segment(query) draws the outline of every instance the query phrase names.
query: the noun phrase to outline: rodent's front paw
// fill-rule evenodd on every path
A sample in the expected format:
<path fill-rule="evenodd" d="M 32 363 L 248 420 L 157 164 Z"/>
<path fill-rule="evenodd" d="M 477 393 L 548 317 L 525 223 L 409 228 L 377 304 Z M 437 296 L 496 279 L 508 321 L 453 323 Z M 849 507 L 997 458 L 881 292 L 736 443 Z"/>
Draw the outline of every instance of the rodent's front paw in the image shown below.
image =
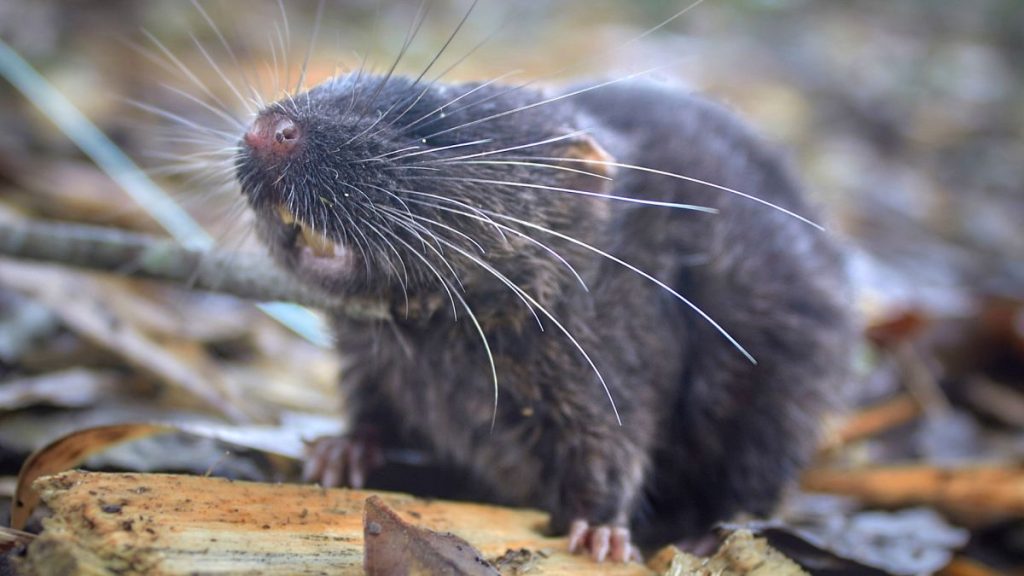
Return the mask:
<path fill-rule="evenodd" d="M 385 463 L 378 441 L 372 433 L 353 433 L 348 435 L 320 437 L 306 445 L 306 458 L 302 474 L 304 482 L 317 483 L 324 487 L 337 487 L 362 488 L 369 473 Z"/>
<path fill-rule="evenodd" d="M 570 526 L 568 537 L 569 541 L 569 551 L 573 553 L 589 553 L 596 562 L 603 562 L 607 557 L 616 562 L 638 561 L 642 563 L 642 558 L 638 550 L 632 545 L 630 530 L 622 526 L 600 525 L 592 525 L 584 519 L 575 519 Z"/>

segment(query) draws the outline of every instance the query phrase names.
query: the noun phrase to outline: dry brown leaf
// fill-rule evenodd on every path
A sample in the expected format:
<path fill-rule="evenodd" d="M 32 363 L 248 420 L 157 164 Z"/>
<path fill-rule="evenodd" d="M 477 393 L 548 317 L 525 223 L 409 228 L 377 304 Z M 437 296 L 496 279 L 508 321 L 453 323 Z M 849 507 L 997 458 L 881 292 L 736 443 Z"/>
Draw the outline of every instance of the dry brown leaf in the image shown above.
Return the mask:
<path fill-rule="evenodd" d="M 165 345 L 158 344 L 131 323 L 130 319 L 116 315 L 105 303 L 113 299 L 111 293 L 115 288 L 111 281 L 101 282 L 85 274 L 5 261 L 0 261 L 0 277 L 4 284 L 31 295 L 51 308 L 67 326 L 84 337 L 123 357 L 128 363 L 157 376 L 167 383 L 183 390 L 236 421 L 247 421 L 251 419 L 242 399 L 230 396 L 215 366 L 201 357 L 184 358 L 170 353 Z"/>
<path fill-rule="evenodd" d="M 21 157 L 17 160 L 23 169 L 16 172 L 19 187 L 12 189 L 7 197 L 11 202 L 29 209 L 34 214 L 57 220 L 66 220 L 116 226 L 120 228 L 154 232 L 160 231 L 159 225 L 138 206 L 125 202 L 125 195 L 115 182 L 90 163 L 73 161 L 65 158 L 58 160 L 41 159 L 36 155 Z"/>
<path fill-rule="evenodd" d="M 388 576 L 398 574 L 449 574 L 453 576 L 500 576 L 499 572 L 468 542 L 454 534 L 437 532 L 415 526 L 403 520 L 377 496 L 372 496 L 365 501 L 363 526 L 364 530 L 364 571 L 369 576 Z"/>
<path fill-rule="evenodd" d="M 173 427 L 157 424 L 122 424 L 92 428 L 76 432 L 63 437 L 36 451 L 24 462 L 20 471 L 11 513 L 11 526 L 16 529 L 24 528 L 25 524 L 39 502 L 39 494 L 32 489 L 32 483 L 38 478 L 66 470 L 79 464 L 89 456 L 105 449 L 115 444 L 158 434 L 174 431 Z"/>

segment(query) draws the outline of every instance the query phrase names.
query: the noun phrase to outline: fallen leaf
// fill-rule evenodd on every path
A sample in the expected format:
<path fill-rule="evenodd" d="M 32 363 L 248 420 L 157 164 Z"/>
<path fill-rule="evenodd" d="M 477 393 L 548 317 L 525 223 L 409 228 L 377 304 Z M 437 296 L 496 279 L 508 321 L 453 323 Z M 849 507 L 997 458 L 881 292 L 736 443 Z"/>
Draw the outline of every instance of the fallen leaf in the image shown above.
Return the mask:
<path fill-rule="evenodd" d="M 66 470 L 80 463 L 90 455 L 122 442 L 173 431 L 173 427 L 157 424 L 122 424 L 92 428 L 76 432 L 61 438 L 33 453 L 24 463 L 19 474 L 11 515 L 11 526 L 16 529 L 22 529 L 39 501 L 39 495 L 30 487 L 37 478 Z"/>
<path fill-rule="evenodd" d="M 482 554 L 462 538 L 450 533 L 440 533 L 412 525 L 404 521 L 377 496 L 372 496 L 365 501 L 364 516 L 364 571 L 369 576 L 391 576 L 403 574 L 447 574 L 453 576 L 500 576 L 499 572 L 483 558 Z"/>
<path fill-rule="evenodd" d="M 157 343 L 132 324 L 129 319 L 116 314 L 106 303 L 110 298 L 115 286 L 111 281 L 99 281 L 85 274 L 5 261 L 0 263 L 0 276 L 5 284 L 36 298 L 48 306 L 70 328 L 84 337 L 120 355 L 129 363 L 188 393 L 236 421 L 251 421 L 249 406 L 239 397 L 230 395 L 215 366 L 200 355 L 185 356 L 171 353 L 168 343 Z"/>

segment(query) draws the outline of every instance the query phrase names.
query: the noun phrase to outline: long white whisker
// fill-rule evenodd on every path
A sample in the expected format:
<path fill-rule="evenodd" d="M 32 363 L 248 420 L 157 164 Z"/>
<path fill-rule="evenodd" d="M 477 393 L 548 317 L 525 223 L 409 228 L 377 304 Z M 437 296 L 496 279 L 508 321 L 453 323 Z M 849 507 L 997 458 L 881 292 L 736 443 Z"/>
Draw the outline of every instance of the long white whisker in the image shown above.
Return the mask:
<path fill-rule="evenodd" d="M 593 53 L 587 58 L 581 59 L 552 73 L 533 79 L 481 100 L 470 104 L 459 109 L 464 110 L 510 93 L 524 89 L 543 80 L 559 76 L 577 66 L 582 62 L 594 61 L 597 55 L 607 55 L 616 50 L 620 50 L 646 37 L 679 18 L 705 1 L 706 0 L 697 0 L 691 4 L 653 27 L 648 29 L 637 36 L 621 44 Z"/>
<path fill-rule="evenodd" d="M 411 122 L 403 127 L 403 132 L 406 132 L 415 126 L 441 112 L 446 108 L 482 89 L 483 89 L 512 75 L 521 73 L 521 70 L 513 70 L 486 81 L 449 101 Z"/>
<path fill-rule="evenodd" d="M 801 221 L 821 231 L 825 231 L 824 227 L 800 215 L 782 207 L 747 193 L 735 189 L 696 178 L 661 170 L 635 165 L 609 161 L 572 158 L 544 157 L 532 157 L 526 157 L 535 160 L 584 163 L 601 165 L 639 171 L 669 177 L 702 185 L 734 194 L 764 205 Z M 442 164 L 445 160 L 439 160 Z"/>
<path fill-rule="evenodd" d="M 180 115 L 168 111 L 139 101 L 129 99 L 124 101 L 128 104 L 142 110 L 174 122 L 203 134 L 220 137 L 221 142 L 231 142 L 237 140 L 237 134 L 232 133 L 216 129 L 201 125 Z"/>
<path fill-rule="evenodd" d="M 442 243 L 439 234 L 419 224 L 404 216 L 398 216 L 399 213 L 393 213 L 392 216 L 396 216 L 392 221 L 396 223 L 414 234 L 423 242 L 425 247 L 437 254 L 442 263 L 449 271 L 458 284 L 460 289 L 465 290 L 463 283 L 448 258 L 444 256 Z M 436 247 L 427 242 L 417 231 L 421 231 L 431 240 L 436 244 Z"/>
<path fill-rule="evenodd" d="M 410 244 L 393 231 L 385 227 L 383 231 L 408 249 L 412 254 L 423 262 L 434 276 L 438 279 L 449 297 L 450 302 L 452 306 L 454 320 L 458 322 L 458 311 L 456 303 L 456 297 L 460 301 L 464 302 L 458 291 L 454 286 L 450 286 L 438 270 L 423 254 L 418 251 Z M 419 239 L 422 245 L 430 248 L 436 250 L 425 241 L 415 230 L 410 228 L 403 222 L 387 217 L 388 221 L 398 225 L 410 232 Z"/>
<path fill-rule="evenodd" d="M 387 207 L 378 207 L 378 209 L 398 214 L 404 217 L 410 217 L 416 220 L 436 226 L 449 231 L 465 239 L 472 244 L 482 254 L 487 252 L 477 241 L 467 234 L 450 226 L 430 218 L 412 213 L 406 213 Z"/>
<path fill-rule="evenodd" d="M 177 69 L 181 72 L 194 84 L 223 109 L 228 108 L 222 100 L 218 97 L 177 57 L 157 38 L 147 30 L 143 30 L 143 34 L 163 53 L 165 57 L 173 63 Z"/>
<path fill-rule="evenodd" d="M 386 158 L 392 155 L 398 154 L 412 150 L 420 149 L 420 146 L 416 145 L 409 146 L 386 152 L 374 157 L 363 160 L 359 160 L 360 163 L 364 162 L 368 162 L 378 160 Z"/>
<path fill-rule="evenodd" d="M 704 2 L 706 0 L 696 0 L 689 5 L 655 26 L 646 30 L 637 36 L 620 45 L 617 49 L 622 49 L 643 39 L 652 34 L 681 17 Z"/>
<path fill-rule="evenodd" d="M 427 139 L 492 120 L 500 118 L 572 97 L 595 90 L 619 83 L 666 68 L 675 63 L 662 65 L 594 85 L 579 89 L 535 102 L 466 122 L 462 124 L 435 132 L 425 137 Z"/>
<path fill-rule="evenodd" d="M 250 114 L 254 112 L 249 106 L 248 101 L 242 95 L 235 85 L 208 52 L 203 44 L 197 39 L 193 33 L 188 34 L 192 40 L 210 66 L 218 75 L 242 104 Z"/>
<path fill-rule="evenodd" d="M 477 208 L 468 204 L 449 198 L 438 195 L 407 189 L 396 189 L 395 192 L 411 194 L 434 199 L 439 201 L 451 203 L 465 208 L 478 214 L 494 227 L 502 239 L 503 243 L 509 241 L 501 229 L 499 224 L 493 221 Z"/>
<path fill-rule="evenodd" d="M 618 424 L 622 426 L 622 422 L 613 397 L 607 383 L 590 356 L 575 337 L 571 333 L 556 317 L 529 294 L 511 282 L 508 286 L 523 299 L 541 311 L 566 337 L 580 353 L 598 378 L 610 403 Z M 451 243 L 446 241 L 450 248 L 460 253 L 465 257 L 493 274 L 500 279 L 505 276 L 488 264 L 470 253 Z"/>
<path fill-rule="evenodd" d="M 296 92 L 300 91 L 305 80 L 308 69 L 309 62 L 316 42 L 323 14 L 325 4 L 324 0 L 318 2 L 317 10 L 314 22 L 314 27 L 310 39 L 310 43 L 306 52 L 298 81 L 295 90 Z"/>
<path fill-rule="evenodd" d="M 285 90 L 291 86 L 290 78 L 291 72 L 289 49 L 291 43 L 289 22 L 283 0 L 278 0 L 278 5 L 282 19 L 283 29 L 284 31 L 282 35 L 280 26 L 274 26 L 277 30 L 277 35 L 280 45 L 283 63 L 285 67 Z"/>
<path fill-rule="evenodd" d="M 480 183 L 485 184 L 501 185 L 570 193 L 580 195 L 613 200 L 644 205 L 674 208 L 714 214 L 718 213 L 717 208 L 687 204 L 649 200 L 624 196 L 620 196 L 602 193 L 576 189 L 551 186 L 531 183 L 463 177 L 429 176 L 418 176 L 407 178 L 411 180 L 433 180 Z"/>
<path fill-rule="evenodd" d="M 584 248 L 610 260 L 624 267 L 650 281 L 665 290 L 688 306 L 703 318 L 722 335 L 753 364 L 757 364 L 756 359 L 720 325 L 701 309 L 688 299 L 660 280 L 629 263 L 587 243 L 573 237 L 533 223 L 500 213 L 487 210 L 481 210 L 492 216 L 510 221 L 555 236 Z"/>
<path fill-rule="evenodd" d="M 412 86 L 416 86 L 444 53 L 454 40 L 463 27 L 480 0 L 474 0 L 465 13 L 462 18 L 447 39 L 428 64 L 414 81 Z"/>
<path fill-rule="evenodd" d="M 406 213 L 411 213 L 411 211 L 406 203 L 404 199 L 403 199 L 393 192 L 385 188 L 371 184 L 365 184 L 368 186 L 379 191 L 383 192 L 391 198 L 398 202 L 405 209 Z"/>
<path fill-rule="evenodd" d="M 411 248 L 406 242 L 396 235 L 396 239 L 400 242 L 404 244 L 432 270 L 450 295 L 455 294 L 471 321 L 483 345 L 490 366 L 494 392 L 493 409 L 491 427 L 493 432 L 496 421 L 499 397 L 499 384 L 494 357 L 485 333 L 476 316 L 469 305 L 461 295 L 447 287 L 447 283 L 423 255 Z"/>
<path fill-rule="evenodd" d="M 214 33 L 220 41 L 221 45 L 228 54 L 236 68 L 242 75 L 243 82 L 245 82 L 256 101 L 255 104 L 260 107 L 263 107 L 264 103 L 255 85 L 249 77 L 246 71 L 246 66 L 242 65 L 239 59 L 221 31 L 219 27 L 197 0 L 192 0 L 192 4 L 204 19 L 209 27 Z"/>
<path fill-rule="evenodd" d="M 554 249 L 534 238 L 512 227 L 503 224 L 497 223 L 487 217 L 483 217 L 467 212 L 450 208 L 427 202 L 411 199 L 407 199 L 407 201 L 418 204 L 471 218 L 476 220 L 494 225 L 525 239 L 541 248 L 550 254 L 562 263 L 574 276 L 583 289 L 589 292 L 589 288 L 583 278 L 571 264 Z"/>
<path fill-rule="evenodd" d="M 441 151 L 458 148 L 482 144 L 488 143 L 492 141 L 492 139 L 489 138 L 467 142 L 464 142 L 446 146 L 428 149 L 401 155 L 390 159 L 395 161 L 407 158 Z"/>
<path fill-rule="evenodd" d="M 401 274 L 390 258 L 384 258 L 384 260 L 394 273 L 401 286 L 403 292 L 405 309 L 407 314 L 409 309 L 408 287 L 409 277 L 408 270 L 405 264 L 403 257 L 394 245 L 380 230 L 372 221 L 373 219 L 368 217 L 363 219 L 363 222 L 371 232 L 375 234 L 384 242 L 385 246 L 395 254 L 402 269 Z M 379 208 L 374 208 L 371 213 L 376 214 Z"/>
<path fill-rule="evenodd" d="M 398 65 L 408 50 L 418 33 L 426 17 L 426 13 L 429 9 L 426 0 L 421 0 L 418 6 L 416 15 L 415 16 L 401 48 L 397 56 L 384 76 L 380 79 L 374 92 L 368 101 L 363 116 L 374 105 L 385 86 L 392 77 Z"/>
<path fill-rule="evenodd" d="M 613 181 L 614 179 L 608 176 L 585 170 L 575 169 L 557 165 L 537 162 L 506 160 L 466 160 L 468 161 L 445 162 L 445 164 L 491 165 L 505 165 L 535 167 L 550 169 L 584 175 L 608 181 Z"/>
<path fill-rule="evenodd" d="M 447 158 L 438 159 L 432 162 L 428 160 L 422 163 L 432 163 L 451 162 L 464 160 L 487 156 L 549 144 L 573 138 L 587 133 L 587 130 L 578 130 L 566 134 L 531 142 L 526 144 L 512 146 L 500 149 Z"/>
<path fill-rule="evenodd" d="M 435 64 L 454 40 L 466 22 L 476 6 L 479 0 L 474 0 L 472 4 L 448 38 L 432 59 L 415 80 L 410 87 L 411 89 L 417 86 L 425 75 Z M 381 130 L 391 127 L 407 114 L 428 92 L 431 87 L 440 79 L 457 66 L 484 43 L 482 42 L 476 46 L 467 54 L 443 71 L 435 78 L 429 82 L 398 116 L 386 124 Z"/>
<path fill-rule="evenodd" d="M 195 96 L 185 91 L 167 84 L 160 83 L 162 87 L 179 95 L 201 106 L 218 117 L 225 120 L 241 130 L 245 130 L 245 125 L 238 119 L 232 115 L 227 111 L 214 106 Z"/>

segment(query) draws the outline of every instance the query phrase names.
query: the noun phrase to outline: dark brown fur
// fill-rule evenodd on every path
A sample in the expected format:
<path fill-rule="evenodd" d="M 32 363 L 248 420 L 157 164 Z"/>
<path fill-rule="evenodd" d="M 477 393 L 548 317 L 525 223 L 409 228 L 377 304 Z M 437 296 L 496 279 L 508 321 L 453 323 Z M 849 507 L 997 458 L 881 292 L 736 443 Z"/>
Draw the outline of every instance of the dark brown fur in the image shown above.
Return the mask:
<path fill-rule="evenodd" d="M 839 252 L 828 234 L 763 205 L 702 184 L 596 163 L 561 163 L 563 167 L 614 174 L 614 183 L 569 171 L 517 165 L 428 164 L 435 160 L 536 142 L 585 129 L 589 134 L 496 155 L 503 158 L 594 157 L 676 173 L 731 187 L 807 216 L 815 216 L 780 159 L 724 109 L 659 83 L 632 80 L 498 117 L 493 115 L 550 97 L 538 91 L 492 86 L 463 99 L 444 116 L 407 129 L 408 123 L 474 86 L 431 87 L 409 113 L 399 116 L 421 89 L 394 78 L 371 100 L 377 78 L 370 77 L 361 96 L 356 78 L 326 84 L 266 112 L 290 117 L 302 130 L 304 145 L 282 161 L 261 161 L 249 152 L 239 159 L 239 177 L 259 220 L 259 232 L 279 261 L 307 281 L 337 292 L 376 296 L 392 304 L 394 320 L 386 323 L 334 317 L 349 424 L 355 430 L 376 427 L 387 445 L 426 448 L 444 465 L 467 475 L 487 499 L 550 510 L 554 530 L 564 532 L 572 519 L 631 526 L 640 542 L 650 545 L 692 535 L 740 511 L 769 514 L 781 491 L 814 450 L 821 416 L 834 403 L 847 366 L 851 332 Z M 501 394 L 492 431 L 493 385 L 487 354 L 466 311 L 449 296 L 415 250 L 450 278 L 441 258 L 410 231 L 374 213 L 382 205 L 441 222 L 472 237 L 487 250 L 482 255 L 464 238 L 435 225 L 430 229 L 485 261 L 520 285 L 565 324 L 603 373 L 622 420 L 620 426 L 598 378 L 579 352 L 549 318 L 540 316 L 545 331 L 518 297 L 483 268 L 448 246 L 435 245 L 450 261 L 465 288 L 460 293 L 479 320 L 495 358 Z M 548 244 L 574 265 L 590 289 L 583 290 L 565 266 L 539 247 L 485 223 L 419 204 L 402 205 L 378 187 L 410 200 L 401 190 L 419 190 L 537 223 L 596 246 L 669 284 L 716 320 L 758 360 L 755 366 L 679 299 L 619 264 L 583 248 L 510 221 L 503 222 Z M 303 265 L 294 246 L 295 230 L 273 216 L 279 203 L 347 249 L 344 273 Z M 443 168 L 445 177 L 514 181 L 650 200 L 698 204 L 719 209 L 716 215 L 524 187 L 438 179 L 428 166 Z M 437 151 L 403 160 L 365 160 L 414 143 Z M 353 216 L 349 222 L 338 211 L 318 219 L 317 197 L 327 194 Z M 395 249 L 371 242 L 370 225 L 380 227 Z M 440 147 L 483 139 L 488 143 L 440 151 Z M 344 145 L 379 117 L 365 139 Z M 439 131 L 472 121 L 477 123 L 437 135 Z"/>

